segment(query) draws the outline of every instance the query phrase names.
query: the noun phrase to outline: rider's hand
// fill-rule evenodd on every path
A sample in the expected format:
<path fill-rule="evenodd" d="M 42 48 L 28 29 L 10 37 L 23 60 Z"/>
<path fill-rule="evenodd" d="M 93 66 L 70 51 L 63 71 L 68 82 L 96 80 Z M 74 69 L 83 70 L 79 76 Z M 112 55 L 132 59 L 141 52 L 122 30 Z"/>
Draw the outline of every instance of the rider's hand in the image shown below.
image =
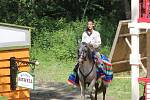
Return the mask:
<path fill-rule="evenodd" d="M 93 44 L 89 43 L 88 42 L 88 46 L 93 47 Z"/>

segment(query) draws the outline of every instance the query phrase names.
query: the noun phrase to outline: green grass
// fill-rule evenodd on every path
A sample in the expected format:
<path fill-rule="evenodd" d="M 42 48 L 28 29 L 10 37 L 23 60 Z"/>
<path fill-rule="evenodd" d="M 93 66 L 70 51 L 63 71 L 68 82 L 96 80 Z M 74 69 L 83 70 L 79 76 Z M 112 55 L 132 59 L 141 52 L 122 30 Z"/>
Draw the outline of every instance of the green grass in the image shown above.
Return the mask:
<path fill-rule="evenodd" d="M 75 63 L 77 62 L 73 61 L 57 61 L 53 59 L 55 58 L 51 56 L 50 52 L 46 52 L 38 51 L 39 52 L 35 51 L 37 52 L 32 53 L 32 58 L 37 58 L 40 63 L 40 65 L 35 67 L 35 77 L 36 81 L 40 83 L 55 82 L 61 82 L 65 83 L 67 80 L 70 73 L 71 73 Z M 115 100 L 131 100 L 131 79 L 122 79 L 114 78 L 112 82 L 108 88 L 108 92 L 107 95 L 111 97 L 115 98 Z M 115 76 L 122 76 L 120 77 L 127 76 L 131 77 L 130 76 L 128 73 L 123 73 L 125 74 L 119 74 L 121 75 L 116 74 Z M 140 95 L 142 95 L 143 87 L 144 86 L 140 85 Z"/>
<path fill-rule="evenodd" d="M 64 64 L 57 62 L 56 64 L 55 61 L 50 61 L 48 62 L 41 62 L 40 66 L 38 66 L 35 70 L 35 74 L 37 81 L 48 82 L 66 82 L 68 76 L 72 69 L 73 63 L 72 65 L 70 64 Z"/>
<path fill-rule="evenodd" d="M 64 62 L 56 60 L 55 61 L 54 57 L 51 56 L 50 52 L 34 51 L 30 51 L 35 53 L 33 54 L 32 52 L 31 58 L 35 58 L 41 63 L 37 66 L 36 67 L 34 71 L 36 81 L 41 82 L 45 82 L 43 83 L 50 82 L 66 82 L 69 74 L 70 74 L 74 66 L 75 62 L 71 61 L 62 61 Z"/>
<path fill-rule="evenodd" d="M 109 93 L 109 94 L 107 95 L 112 96 L 116 98 L 116 100 L 131 100 L 131 79 L 129 78 L 114 78 L 108 89 Z M 140 84 L 139 86 L 140 88 L 140 96 L 142 96 L 143 92 L 143 90 L 144 86 Z"/>
<path fill-rule="evenodd" d="M 115 96 L 116 100 L 131 100 L 131 87 L 130 89 L 131 85 L 130 83 L 132 82 L 128 79 L 120 79 L 114 78 L 108 89 L 109 93 L 108 95 L 111 96 Z"/>

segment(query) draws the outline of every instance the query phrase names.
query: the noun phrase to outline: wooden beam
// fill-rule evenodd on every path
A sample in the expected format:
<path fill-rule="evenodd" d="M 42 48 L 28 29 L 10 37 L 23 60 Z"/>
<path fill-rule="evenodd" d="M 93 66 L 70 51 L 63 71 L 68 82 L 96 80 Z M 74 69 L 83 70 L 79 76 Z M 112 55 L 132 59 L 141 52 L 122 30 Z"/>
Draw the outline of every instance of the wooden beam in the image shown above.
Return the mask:
<path fill-rule="evenodd" d="M 126 34 L 120 34 L 119 37 L 127 37 L 132 35 L 128 33 Z M 142 32 L 138 35 L 146 35 L 148 33 L 146 32 Z"/>
<path fill-rule="evenodd" d="M 116 77 L 118 76 L 112 78 L 119 79 L 131 79 L 131 77 Z"/>
<path fill-rule="evenodd" d="M 109 59 L 111 62 L 115 49 L 118 39 L 118 38 L 122 25 L 123 22 L 120 21 L 118 25 L 116 33 L 115 38 L 113 42 L 113 43 L 109 57 Z"/>
<path fill-rule="evenodd" d="M 112 65 L 121 64 L 122 63 L 126 63 L 130 61 L 128 60 L 125 60 L 121 61 L 113 62 Z M 148 58 L 146 57 L 142 57 L 141 60 L 146 60 Z"/>

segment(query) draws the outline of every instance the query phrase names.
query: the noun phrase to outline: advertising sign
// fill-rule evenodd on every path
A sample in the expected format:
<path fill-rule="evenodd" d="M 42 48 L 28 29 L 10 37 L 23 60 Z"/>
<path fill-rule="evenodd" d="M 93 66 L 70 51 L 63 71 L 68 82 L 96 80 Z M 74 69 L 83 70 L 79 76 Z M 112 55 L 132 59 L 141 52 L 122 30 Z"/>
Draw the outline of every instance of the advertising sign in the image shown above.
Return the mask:
<path fill-rule="evenodd" d="M 17 78 L 18 80 L 18 86 L 23 87 L 24 87 L 28 88 L 33 89 L 33 76 L 31 75 L 27 72 L 23 72 L 19 73 Z"/>

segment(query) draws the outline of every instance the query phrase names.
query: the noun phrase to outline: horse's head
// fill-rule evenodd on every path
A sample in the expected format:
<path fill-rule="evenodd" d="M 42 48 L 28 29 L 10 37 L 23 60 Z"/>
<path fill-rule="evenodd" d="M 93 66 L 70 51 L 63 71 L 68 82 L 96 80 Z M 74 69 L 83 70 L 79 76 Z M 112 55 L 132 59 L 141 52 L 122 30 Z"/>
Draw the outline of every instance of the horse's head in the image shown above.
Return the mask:
<path fill-rule="evenodd" d="M 83 64 L 83 62 L 89 60 L 90 61 L 94 60 L 92 58 L 92 52 L 90 48 L 87 43 L 83 42 L 80 47 L 78 51 L 78 58 L 79 64 Z"/>

